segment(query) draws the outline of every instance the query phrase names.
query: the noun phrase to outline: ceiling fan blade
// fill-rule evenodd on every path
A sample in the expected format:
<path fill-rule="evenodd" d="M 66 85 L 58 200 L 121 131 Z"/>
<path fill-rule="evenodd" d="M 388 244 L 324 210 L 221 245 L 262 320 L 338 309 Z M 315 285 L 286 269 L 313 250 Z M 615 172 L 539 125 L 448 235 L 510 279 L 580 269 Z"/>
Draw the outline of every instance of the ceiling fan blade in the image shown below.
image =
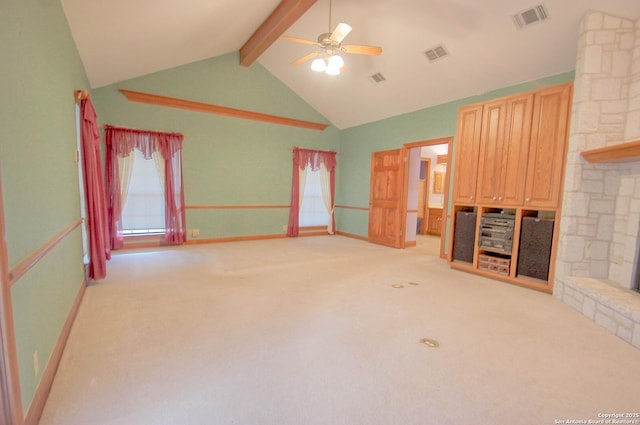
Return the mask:
<path fill-rule="evenodd" d="M 319 55 L 319 52 L 314 52 L 302 57 L 291 63 L 291 65 L 296 66 L 301 64 Z"/>
<path fill-rule="evenodd" d="M 382 53 L 382 48 L 378 46 L 354 45 L 341 45 L 341 50 L 347 53 L 367 55 L 378 56 Z"/>
<path fill-rule="evenodd" d="M 317 45 L 319 44 L 315 41 L 308 40 L 300 38 L 288 36 L 287 37 L 286 35 L 281 37 L 282 39 L 300 43 L 312 45 Z"/>
<path fill-rule="evenodd" d="M 352 28 L 351 26 L 345 23 L 339 23 L 333 32 L 330 37 L 330 40 L 336 43 L 341 43 L 346 36 L 351 32 Z"/>

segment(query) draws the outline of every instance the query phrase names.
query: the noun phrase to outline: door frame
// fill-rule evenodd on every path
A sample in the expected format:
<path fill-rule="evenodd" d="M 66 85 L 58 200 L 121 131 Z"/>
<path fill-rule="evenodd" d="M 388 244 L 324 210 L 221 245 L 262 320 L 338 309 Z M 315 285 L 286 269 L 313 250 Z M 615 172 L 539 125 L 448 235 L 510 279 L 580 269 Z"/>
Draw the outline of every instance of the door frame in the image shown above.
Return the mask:
<path fill-rule="evenodd" d="M 422 209 L 423 219 L 420 226 L 420 232 L 417 234 L 425 234 L 428 227 L 429 213 L 429 189 L 431 181 L 430 182 L 431 164 L 431 159 L 421 157 L 420 159 L 421 167 L 423 162 L 425 165 L 425 185 L 423 189 L 424 191 L 424 204 Z"/>
<path fill-rule="evenodd" d="M 444 144 L 448 144 L 447 155 L 447 165 L 445 175 L 444 195 L 443 206 L 443 214 L 444 224 L 440 238 L 440 258 L 446 258 L 445 249 L 449 226 L 451 219 L 449 200 L 449 185 L 452 166 L 451 162 L 453 143 L 453 135 L 447 137 L 411 142 L 403 144 L 402 148 L 406 151 L 413 148 Z M 406 223 L 407 206 L 408 196 L 408 163 L 405 163 L 403 198 L 403 222 Z M 404 249 L 406 236 L 406 229 L 403 228 L 402 246 Z"/>
<path fill-rule="evenodd" d="M 14 323 L 12 305 L 9 271 L 8 253 L 6 241 L 3 198 L 1 182 L 0 183 L 0 398 L 0 423 L 11 425 L 22 425 L 24 420 L 21 397 Z"/>

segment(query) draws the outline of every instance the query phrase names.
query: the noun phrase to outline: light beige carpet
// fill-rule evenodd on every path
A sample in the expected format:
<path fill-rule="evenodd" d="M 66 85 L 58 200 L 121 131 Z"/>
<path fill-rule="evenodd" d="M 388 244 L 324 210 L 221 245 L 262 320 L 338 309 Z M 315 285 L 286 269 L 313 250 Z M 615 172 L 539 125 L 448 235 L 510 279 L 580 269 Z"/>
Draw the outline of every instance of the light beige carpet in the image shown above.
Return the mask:
<path fill-rule="evenodd" d="M 637 411 L 640 404 L 640 351 L 594 324 L 552 296 L 449 269 L 445 261 L 425 254 L 419 247 L 397 250 L 338 236 L 203 245 L 116 254 L 108 265 L 108 278 L 88 288 L 75 323 L 40 425 L 171 425 L 252 424 L 269 425 L 554 424 L 556 419 L 598 419 L 598 413 Z M 433 349 L 419 342 L 423 337 L 437 340 L 441 345 Z"/>
<path fill-rule="evenodd" d="M 417 248 L 427 255 L 440 256 L 440 249 L 441 241 L 440 237 L 432 235 L 417 235 L 416 242 L 416 248 Z"/>

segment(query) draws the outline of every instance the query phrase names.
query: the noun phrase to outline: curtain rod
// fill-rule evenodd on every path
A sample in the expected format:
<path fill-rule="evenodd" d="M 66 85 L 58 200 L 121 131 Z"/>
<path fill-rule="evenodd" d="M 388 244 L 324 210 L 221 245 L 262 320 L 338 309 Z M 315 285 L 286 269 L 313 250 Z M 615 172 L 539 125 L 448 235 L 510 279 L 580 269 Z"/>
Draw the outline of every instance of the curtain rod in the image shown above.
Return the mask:
<path fill-rule="evenodd" d="M 89 98 L 89 92 L 86 90 L 75 90 L 74 93 L 74 103 L 77 103 L 81 101 Z"/>
<path fill-rule="evenodd" d="M 288 149 L 293 152 L 296 149 L 306 150 L 313 151 L 324 152 L 331 153 L 335 153 L 336 155 L 340 152 L 331 150 L 325 150 L 308 148 L 304 148 L 293 146 L 292 146 Z"/>
<path fill-rule="evenodd" d="M 184 136 L 184 134 L 176 131 L 154 130 L 141 129 L 130 127 L 117 125 L 107 124 L 103 124 L 98 126 L 101 130 L 107 127 L 115 128 L 113 129 L 130 130 L 144 132 L 154 133 L 173 134 Z"/>

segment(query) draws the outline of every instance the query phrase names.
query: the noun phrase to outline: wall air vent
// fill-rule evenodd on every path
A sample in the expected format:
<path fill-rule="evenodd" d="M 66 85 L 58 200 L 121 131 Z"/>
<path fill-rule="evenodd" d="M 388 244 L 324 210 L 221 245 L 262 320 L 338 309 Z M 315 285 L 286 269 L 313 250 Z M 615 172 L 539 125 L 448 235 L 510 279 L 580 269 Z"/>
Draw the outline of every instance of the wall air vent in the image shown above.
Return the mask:
<path fill-rule="evenodd" d="M 378 84 L 382 83 L 386 81 L 386 78 L 379 72 L 370 76 L 369 75 L 369 80 L 374 84 Z"/>
<path fill-rule="evenodd" d="M 449 56 L 449 54 L 445 47 L 443 45 L 439 45 L 439 46 L 433 48 L 426 51 L 425 50 L 425 54 L 430 61 L 432 62 L 443 58 L 444 57 Z"/>
<path fill-rule="evenodd" d="M 522 11 L 518 13 L 513 16 L 513 20 L 518 30 L 519 29 L 523 29 L 530 26 L 541 22 L 548 19 L 549 16 L 545 6 L 541 2 L 541 4 L 535 6 L 528 9 Z"/>

